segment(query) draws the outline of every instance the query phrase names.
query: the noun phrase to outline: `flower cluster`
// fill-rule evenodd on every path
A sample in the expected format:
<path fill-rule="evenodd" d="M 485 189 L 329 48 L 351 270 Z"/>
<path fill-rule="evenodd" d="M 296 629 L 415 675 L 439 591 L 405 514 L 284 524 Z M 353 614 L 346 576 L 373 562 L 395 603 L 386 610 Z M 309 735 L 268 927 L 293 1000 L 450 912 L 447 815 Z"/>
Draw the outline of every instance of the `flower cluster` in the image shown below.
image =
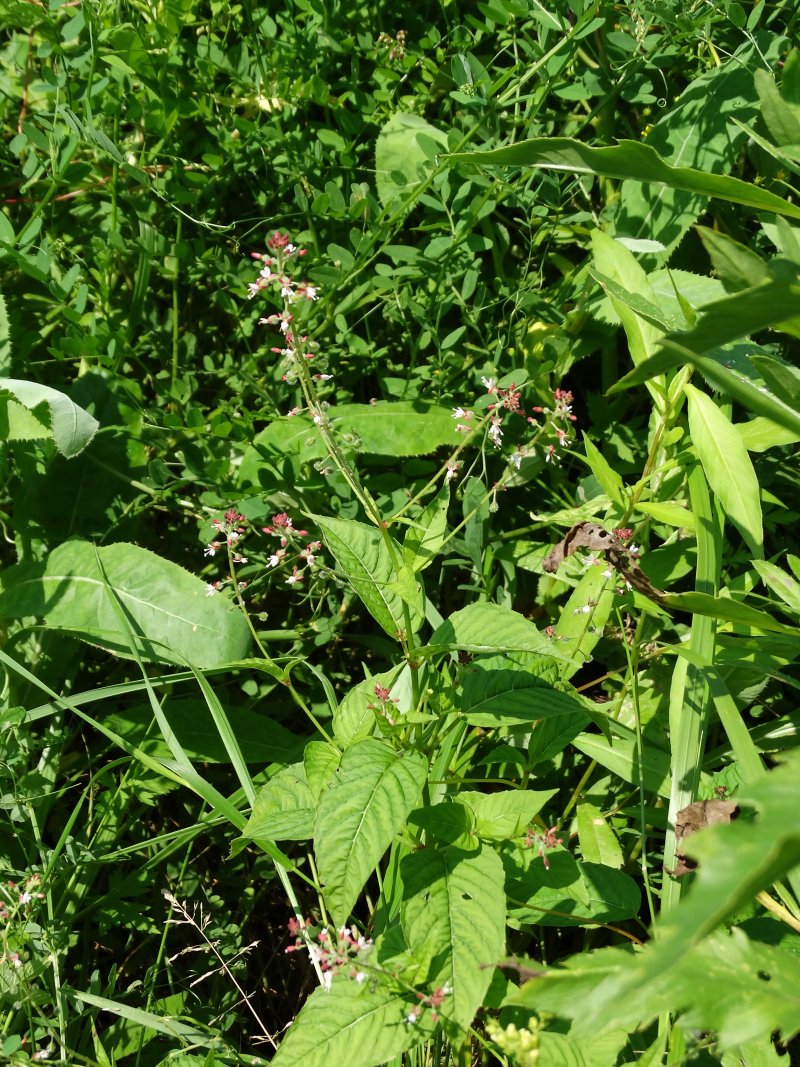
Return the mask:
<path fill-rule="evenodd" d="M 314 927 L 308 918 L 303 925 L 296 918 L 290 918 L 288 925 L 289 933 L 296 940 L 284 950 L 289 953 L 304 949 L 309 950 L 318 962 L 324 978 L 325 988 L 330 989 L 334 975 L 343 973 L 360 984 L 367 979 L 367 972 L 362 968 L 373 948 L 373 941 L 359 934 L 355 927 L 344 926 L 332 933 L 328 926 Z"/>
<path fill-rule="evenodd" d="M 295 316 L 292 307 L 299 301 L 314 301 L 318 299 L 320 289 L 304 280 L 297 281 L 290 272 L 292 260 L 306 255 L 307 250 L 294 245 L 286 234 L 275 231 L 267 241 L 268 253 L 251 253 L 252 257 L 262 265 L 257 279 L 248 285 L 248 298 L 252 298 L 270 288 L 276 291 L 283 307 L 280 311 L 259 319 L 259 324 L 276 327 L 281 335 L 282 345 L 272 347 L 272 351 L 281 356 L 286 369 L 282 377 L 285 382 L 297 378 L 297 363 L 313 361 L 317 353 L 317 346 L 307 335 L 296 333 L 293 326 Z M 331 374 L 318 373 L 313 376 L 316 381 L 331 379 Z M 301 409 L 294 408 L 287 414 L 292 415 L 298 414 Z"/>
<path fill-rule="evenodd" d="M 232 551 L 230 557 L 233 563 L 243 565 L 248 563 L 248 558 L 240 554 L 235 547 L 247 531 L 243 524 L 246 520 L 245 516 L 240 514 L 234 509 L 228 509 L 222 519 L 212 521 L 211 526 L 220 535 L 207 544 L 203 554 L 207 557 L 213 557 L 224 548 Z M 206 596 L 212 596 L 222 588 L 224 580 L 217 580 L 206 585 Z M 247 582 L 239 582 L 238 586 L 240 590 L 246 589 Z"/>
<path fill-rule="evenodd" d="M 28 876 L 21 887 L 13 880 L 0 884 L 0 923 L 6 924 L 19 913 L 29 911 L 35 901 L 44 899 L 44 893 L 40 891 L 41 876 L 35 873 Z"/>
<path fill-rule="evenodd" d="M 448 984 L 436 989 L 433 994 L 423 994 L 418 992 L 416 995 L 420 1003 L 411 1010 L 406 1017 L 406 1022 L 410 1024 L 416 1023 L 422 1015 L 423 1010 L 427 1007 L 432 1008 L 431 1020 L 434 1024 L 438 1018 L 438 1009 L 449 994 L 452 993 L 452 987 Z"/>
<path fill-rule="evenodd" d="M 407 30 L 401 29 L 397 31 L 394 37 L 385 32 L 381 32 L 376 40 L 378 45 L 388 49 L 388 61 L 393 62 L 396 60 L 400 60 L 404 57 L 407 35 Z"/>
<path fill-rule="evenodd" d="M 486 1028 L 487 1034 L 510 1059 L 519 1067 L 537 1067 L 539 1060 L 539 1020 L 533 1017 L 529 1019 L 527 1028 L 519 1029 L 513 1024 L 509 1024 L 504 1028 L 494 1020 L 487 1021 Z"/>
<path fill-rule="evenodd" d="M 292 562 L 292 569 L 284 583 L 292 586 L 302 583 L 306 568 L 313 570 L 318 563 L 317 554 L 322 547 L 320 541 L 309 542 L 300 548 L 303 538 L 307 537 L 308 531 L 295 528 L 292 518 L 286 512 L 273 515 L 271 524 L 262 528 L 263 532 L 279 539 L 279 546 L 270 554 L 268 562 L 271 569 Z"/>
<path fill-rule="evenodd" d="M 558 831 L 558 827 L 552 827 L 543 831 L 538 828 L 531 827 L 528 831 L 526 835 L 524 844 L 526 848 L 536 847 L 538 856 L 543 860 L 545 869 L 550 870 L 550 865 L 547 854 L 548 850 L 561 846 L 563 843 L 562 839 L 557 836 Z"/>
<path fill-rule="evenodd" d="M 572 442 L 569 434 L 570 424 L 577 419 L 572 413 L 572 392 L 556 389 L 553 394 L 554 408 L 536 406 L 531 409 L 535 415 L 543 414 L 547 417 L 543 427 L 533 415 L 526 416 L 522 403 L 521 389 L 512 382 L 507 388 L 501 388 L 494 379 L 482 377 L 481 381 L 492 401 L 485 406 L 488 413 L 487 436 L 496 449 L 502 446 L 504 418 L 509 415 L 523 417 L 537 431 L 534 441 L 516 445 L 510 459 L 511 464 L 519 471 L 523 459 L 536 451 L 536 440 L 544 434 L 554 435 L 556 442 L 545 446 L 545 462 L 557 460 L 557 447 L 566 448 Z M 473 432 L 475 413 L 471 410 L 460 406 L 453 409 L 452 417 L 457 420 L 456 431 L 465 434 Z M 455 476 L 456 470 L 449 465 L 445 475 L 448 482 Z"/>
<path fill-rule="evenodd" d="M 387 722 L 390 727 L 395 725 L 396 706 L 399 702 L 399 698 L 390 698 L 390 689 L 381 685 L 376 683 L 374 693 L 378 700 L 378 704 L 372 703 L 367 705 L 368 709 L 372 711 Z"/>

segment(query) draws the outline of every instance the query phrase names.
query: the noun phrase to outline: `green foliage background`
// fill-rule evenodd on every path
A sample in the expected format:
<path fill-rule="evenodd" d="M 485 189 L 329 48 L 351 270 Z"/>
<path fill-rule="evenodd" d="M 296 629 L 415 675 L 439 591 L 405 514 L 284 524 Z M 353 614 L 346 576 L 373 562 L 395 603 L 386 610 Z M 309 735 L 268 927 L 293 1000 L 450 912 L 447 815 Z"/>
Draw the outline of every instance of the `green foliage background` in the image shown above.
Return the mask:
<path fill-rule="evenodd" d="M 797 935 L 800 930 L 796 763 L 800 565 L 797 535 L 800 297 L 800 59 L 794 4 L 497 0 L 406 5 L 295 0 L 285 4 L 7 0 L 0 40 L 0 373 L 2 761 L 0 1060 L 76 1063 L 421 1063 L 578 1063 L 775 1063 L 798 1057 Z M 269 238 L 278 231 L 306 250 L 292 265 L 318 298 L 290 305 L 310 359 L 258 319 L 287 310 L 275 288 L 247 301 Z M 331 983 L 285 932 L 289 915 L 356 929 L 375 942 Z M 542 563 L 568 530 L 585 521 L 631 529 L 642 558 L 623 552 L 622 577 L 576 553 L 553 575 Z M 688 879 L 671 878 L 680 809 L 723 794 L 736 797 L 742 815 L 685 846 L 701 867 Z M 286 560 L 275 559 L 284 513 L 294 520 Z"/>

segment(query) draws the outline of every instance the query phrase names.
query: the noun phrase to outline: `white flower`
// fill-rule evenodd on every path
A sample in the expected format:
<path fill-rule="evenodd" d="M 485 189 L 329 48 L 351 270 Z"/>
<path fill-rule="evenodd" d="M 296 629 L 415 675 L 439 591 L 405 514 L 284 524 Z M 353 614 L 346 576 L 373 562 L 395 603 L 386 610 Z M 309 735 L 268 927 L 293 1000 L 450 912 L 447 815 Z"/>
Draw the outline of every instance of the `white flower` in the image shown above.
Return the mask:
<path fill-rule="evenodd" d="M 489 394 L 493 393 L 496 388 L 496 383 L 495 379 L 491 378 L 487 378 L 482 376 L 481 381 Z"/>
<path fill-rule="evenodd" d="M 318 298 L 318 291 L 316 287 L 312 286 L 307 286 L 305 290 L 305 294 L 306 298 L 313 301 Z"/>
<path fill-rule="evenodd" d="M 360 971 L 354 976 L 356 982 L 360 984 L 366 980 L 367 976 L 366 972 Z"/>
<path fill-rule="evenodd" d="M 322 981 L 323 987 L 326 991 L 330 991 L 332 983 L 333 973 L 332 971 L 325 971 L 322 976 L 323 982 Z"/>
<path fill-rule="evenodd" d="M 211 597 L 215 595 L 218 590 L 214 583 L 206 583 L 206 597 Z"/>

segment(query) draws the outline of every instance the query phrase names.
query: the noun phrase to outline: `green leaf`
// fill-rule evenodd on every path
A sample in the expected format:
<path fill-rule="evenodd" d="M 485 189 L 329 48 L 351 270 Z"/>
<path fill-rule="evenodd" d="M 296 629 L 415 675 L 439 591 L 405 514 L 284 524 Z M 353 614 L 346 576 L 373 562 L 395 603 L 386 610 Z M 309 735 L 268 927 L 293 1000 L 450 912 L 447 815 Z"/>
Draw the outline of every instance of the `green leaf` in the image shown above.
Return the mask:
<path fill-rule="evenodd" d="M 695 517 L 687 507 L 679 503 L 671 501 L 663 502 L 637 502 L 634 510 L 651 517 L 660 523 L 678 528 L 695 529 Z"/>
<path fill-rule="evenodd" d="M 494 966 L 502 957 L 505 943 L 505 906 L 503 865 L 494 850 L 484 846 L 479 851 L 467 852 L 451 847 L 441 849 L 429 848 L 404 857 L 400 865 L 405 897 L 401 910 L 401 919 L 406 941 L 413 954 L 430 961 L 429 986 L 436 989 L 448 986 L 451 990 L 439 1008 L 445 1031 L 452 1042 L 461 1044 L 490 984 Z"/>
<path fill-rule="evenodd" d="M 729 176 L 708 173 L 690 168 L 670 166 L 653 148 L 639 142 L 621 140 L 617 146 L 594 148 L 571 138 L 556 137 L 552 138 L 536 138 L 495 150 L 451 154 L 446 157 L 451 162 L 487 166 L 531 166 L 619 179 L 627 179 L 709 196 L 763 211 L 800 219 L 800 207 L 760 187 Z"/>
<path fill-rule="evenodd" d="M 532 651 L 547 657 L 567 659 L 535 626 L 521 615 L 497 604 L 485 602 L 473 604 L 454 613 L 438 627 L 432 636 L 429 648 L 434 649 L 461 649 L 474 653 L 483 653 L 517 651 Z"/>
<path fill-rule="evenodd" d="M 754 560 L 752 564 L 767 587 L 781 598 L 794 613 L 800 614 L 800 584 L 790 574 L 773 564 L 763 560 Z"/>
<path fill-rule="evenodd" d="M 403 606 L 404 600 L 393 585 L 397 577 L 395 566 L 381 531 L 360 522 L 317 515 L 309 515 L 322 532 L 326 544 L 344 575 L 369 612 L 391 637 L 396 638 L 398 632 L 405 629 Z M 416 607 L 411 613 L 411 630 L 415 633 L 424 619 L 420 593 Z M 395 544 L 395 560 L 399 561 L 402 557 L 400 546 Z"/>
<path fill-rule="evenodd" d="M 455 705 L 470 724 L 489 728 L 535 722 L 540 719 L 572 712 L 586 712 L 577 694 L 563 691 L 536 675 L 515 667 L 507 669 L 486 669 L 479 660 L 463 668 L 461 690 L 454 698 Z"/>
<path fill-rule="evenodd" d="M 556 626 L 555 639 L 557 646 L 573 656 L 573 664 L 562 672 L 562 677 L 569 678 L 587 661 L 600 640 L 614 604 L 614 583 L 604 572 L 604 566 L 590 566 L 581 577 L 562 609 Z"/>
<path fill-rule="evenodd" d="M 623 857 L 621 848 L 613 830 L 596 806 L 583 801 L 577 807 L 577 826 L 581 852 L 584 861 L 600 864 L 617 869 L 623 867 Z"/>
<path fill-rule="evenodd" d="M 790 432 L 800 434 L 800 414 L 765 390 L 760 389 L 737 373 L 728 369 L 712 358 L 700 355 L 665 337 L 657 354 L 627 374 L 608 390 L 609 394 L 616 393 L 671 369 L 686 364 L 696 367 L 707 381 L 721 390 L 756 414 L 764 416 Z"/>
<path fill-rule="evenodd" d="M 624 506 L 623 493 L 623 482 L 621 477 L 611 466 L 599 450 L 588 437 L 585 432 L 582 432 L 584 446 L 587 460 L 591 470 L 597 479 L 602 489 L 610 499 L 622 507 Z"/>
<path fill-rule="evenodd" d="M 800 430 L 793 432 L 763 417 L 758 417 L 746 423 L 735 424 L 735 428 L 740 434 L 747 451 L 760 453 L 772 447 L 795 443 L 800 440 Z"/>
<path fill-rule="evenodd" d="M 420 187 L 435 169 L 435 153 L 447 148 L 447 136 L 417 114 L 398 112 L 389 118 L 379 133 L 376 145 L 375 170 L 377 192 L 383 207 L 396 208 L 403 202 L 410 203 Z"/>
<path fill-rule="evenodd" d="M 713 268 L 729 290 L 737 291 L 757 286 L 769 281 L 770 276 L 767 263 L 758 254 L 722 232 L 698 225 L 696 230 L 711 260 Z"/>
<path fill-rule="evenodd" d="M 275 1067 L 380 1067 L 427 1037 L 425 1026 L 408 1024 L 407 1017 L 412 1005 L 408 998 L 381 985 L 373 986 L 369 981 L 359 985 L 347 977 L 333 978 L 330 990 L 318 989 L 311 994 L 270 1062 Z"/>
<path fill-rule="evenodd" d="M 769 614 L 728 596 L 715 597 L 708 594 L 695 592 L 669 594 L 664 601 L 665 606 L 672 610 L 689 612 L 696 614 L 724 620 L 736 624 L 755 628 L 769 632 L 792 634 L 800 634 L 800 629 L 780 623 Z"/>
<path fill-rule="evenodd" d="M 445 485 L 408 528 L 403 545 L 404 560 L 416 573 L 426 568 L 435 558 L 445 540 L 447 525 L 447 515 L 450 499 L 449 487 Z"/>
<path fill-rule="evenodd" d="M 51 438 L 59 452 L 66 458 L 72 458 L 82 452 L 93 438 L 99 426 L 97 420 L 75 404 L 64 394 L 56 390 L 37 383 L 0 377 L 0 433 L 3 440 L 28 439 L 32 436 Z M 20 412 L 15 412 L 15 402 L 33 415 L 35 422 L 25 421 Z M 44 432 L 35 434 L 27 432 L 34 429 L 36 424 L 40 424 Z"/>
<path fill-rule="evenodd" d="M 331 785 L 320 797 L 314 833 L 314 848 L 326 903 L 337 926 L 345 922 L 361 890 L 413 807 L 418 804 L 427 771 L 426 761 L 420 754 L 412 752 L 402 756 L 375 739 L 365 739 L 348 748 L 342 758 L 340 768 Z"/>
<path fill-rule="evenodd" d="M 691 892 L 659 927 L 658 937 L 621 971 L 610 976 L 596 989 L 589 1003 L 584 1003 L 574 1028 L 576 1034 L 589 1036 L 597 1028 L 624 1024 L 640 1018 L 641 1004 L 635 995 L 658 981 L 684 958 L 686 952 L 714 930 L 722 922 L 800 862 L 800 828 L 797 822 L 797 767 L 795 763 L 777 768 L 756 782 L 750 784 L 736 797 L 741 807 L 755 806 L 759 814 L 754 820 L 741 816 L 733 823 L 702 829 L 684 843 L 684 850 L 700 863 Z M 658 1010 L 651 998 L 647 1003 L 648 1012 Z"/>
<path fill-rule="evenodd" d="M 315 797 L 310 789 L 303 764 L 298 763 L 283 769 L 273 776 L 265 787 L 257 794 L 251 815 L 241 835 L 245 839 L 294 840 L 308 840 L 313 836 L 316 807 Z"/>
<path fill-rule="evenodd" d="M 391 689 L 402 668 L 398 666 L 389 671 L 377 674 L 365 679 L 350 689 L 340 703 L 333 717 L 333 727 L 335 740 L 344 748 L 371 735 L 374 730 L 376 718 L 373 708 L 379 703 L 374 689 L 378 686 Z"/>
<path fill-rule="evenodd" d="M 336 435 L 352 434 L 362 453 L 396 458 L 428 454 L 443 446 L 455 447 L 459 438 L 450 409 L 421 400 L 411 401 L 378 401 L 374 404 L 345 404 L 333 406 L 325 412 Z M 305 414 L 287 418 L 277 418 L 255 436 L 250 447 L 245 451 L 239 471 L 239 484 L 259 484 L 259 471 L 263 465 L 287 455 L 299 456 L 306 462 L 326 455 L 326 448 L 310 417 Z"/>
<path fill-rule="evenodd" d="M 638 746 L 632 731 L 626 731 L 622 734 L 620 724 L 616 724 L 611 739 L 595 733 L 583 733 L 574 738 L 573 745 L 580 751 L 625 781 L 637 786 L 643 786 L 647 792 L 670 797 L 670 754 L 651 743 L 646 745 L 641 760 L 638 753 Z"/>
<path fill-rule="evenodd" d="M 128 659 L 132 654 L 129 632 L 122 629 L 97 559 L 98 554 L 112 591 L 118 597 L 135 634 L 137 654 L 147 660 L 209 668 L 245 658 L 250 647 L 250 632 L 240 610 L 222 596 L 208 597 L 206 584 L 180 567 L 136 545 L 120 543 L 98 548 L 84 541 L 70 541 L 52 550 L 44 564 L 21 564 L 8 569 L 3 575 L 0 596 L 0 616 L 19 618 L 26 616 L 43 617 L 48 628 L 77 637 Z"/>
<path fill-rule="evenodd" d="M 506 852 L 504 859 L 506 865 L 509 914 L 515 925 L 529 923 L 547 926 L 570 926 L 621 922 L 636 915 L 640 905 L 640 894 L 636 883 L 622 872 L 597 863 L 579 862 L 563 849 L 550 851 L 547 857 L 548 867 L 534 848 Z"/>
<path fill-rule="evenodd" d="M 515 789 L 496 792 L 487 794 L 463 790 L 458 793 L 458 801 L 469 808 L 474 814 L 473 830 L 478 837 L 488 841 L 501 841 L 520 836 L 528 827 L 534 818 L 557 790 L 536 791 Z"/>
<path fill-rule="evenodd" d="M 784 100 L 771 74 L 762 69 L 755 72 L 755 84 L 761 106 L 761 115 L 771 136 L 778 146 L 800 146 L 800 107 Z"/>
<path fill-rule="evenodd" d="M 768 388 L 796 410 L 800 410 L 800 370 L 790 364 L 783 362 L 768 355 L 755 353 L 750 357 L 753 365 L 763 378 Z"/>
<path fill-rule="evenodd" d="M 685 385 L 685 392 L 688 398 L 688 417 L 692 441 L 699 457 L 708 483 L 720 502 L 727 516 L 739 530 L 755 556 L 763 558 L 763 529 L 758 479 L 742 439 L 729 420 L 709 396 L 690 385 Z"/>

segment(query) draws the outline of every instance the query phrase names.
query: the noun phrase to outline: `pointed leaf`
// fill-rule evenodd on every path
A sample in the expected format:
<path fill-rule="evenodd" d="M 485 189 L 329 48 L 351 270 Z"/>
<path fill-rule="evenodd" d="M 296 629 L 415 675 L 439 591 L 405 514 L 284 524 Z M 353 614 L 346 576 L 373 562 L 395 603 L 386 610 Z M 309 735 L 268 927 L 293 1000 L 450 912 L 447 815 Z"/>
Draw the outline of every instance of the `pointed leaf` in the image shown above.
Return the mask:
<path fill-rule="evenodd" d="M 729 420 L 709 396 L 688 384 L 684 389 L 688 398 L 688 416 L 692 440 L 703 467 L 708 483 L 720 502 L 727 516 L 739 530 L 755 556 L 763 557 L 763 532 L 759 483 L 747 451 L 740 436 Z"/>
<path fill-rule="evenodd" d="M 97 420 L 75 404 L 64 394 L 56 390 L 37 383 L 0 377 L 0 398 L 11 397 L 31 413 L 38 409 L 46 411 L 47 436 L 51 436 L 58 451 L 66 458 L 72 458 L 84 450 L 94 436 L 99 426 Z"/>
<path fill-rule="evenodd" d="M 380 985 L 374 988 L 367 982 L 360 985 L 346 977 L 334 978 L 330 990 L 318 989 L 309 997 L 271 1061 L 273 1067 L 379 1067 L 426 1038 L 426 1030 L 419 1025 L 410 1025 L 406 1019 L 412 1006 L 410 1000 Z"/>
<path fill-rule="evenodd" d="M 450 1040 L 460 1044 L 482 1001 L 491 981 L 494 966 L 502 956 L 505 942 L 505 906 L 503 865 L 495 852 L 485 845 L 477 852 L 467 852 L 451 847 L 440 849 L 429 848 L 404 857 L 401 867 L 405 896 L 401 911 L 402 928 L 411 951 L 431 961 L 429 984 L 431 988 L 450 987 L 451 991 L 442 1002 L 439 1012 Z"/>
<path fill-rule="evenodd" d="M 327 546 L 352 587 L 370 613 L 393 639 L 405 626 L 403 610 L 403 599 L 394 585 L 398 577 L 395 566 L 381 532 L 375 528 L 356 521 L 316 515 L 310 516 L 322 532 Z M 414 631 L 422 624 L 421 594 L 416 609 L 411 611 L 411 624 Z M 400 546 L 395 546 L 395 558 L 398 562 L 402 557 Z"/>
<path fill-rule="evenodd" d="M 84 541 L 69 541 L 53 550 L 44 564 L 25 564 L 9 568 L 3 575 L 0 596 L 0 617 L 42 616 L 49 628 L 72 635 L 125 657 L 131 657 L 129 632 L 122 630 L 113 600 L 105 584 L 103 569 L 111 588 L 127 614 L 140 656 L 148 660 L 207 668 L 243 659 L 249 651 L 250 633 L 240 610 L 222 596 L 208 597 L 206 584 L 175 564 L 135 545 L 120 543 L 98 548 Z"/>
<path fill-rule="evenodd" d="M 314 832 L 314 848 L 326 903 L 337 926 L 345 922 L 361 890 L 410 812 L 419 802 L 427 771 L 427 763 L 422 755 L 412 752 L 403 757 L 376 739 L 366 739 L 355 744 L 344 753 L 340 767 L 330 786 L 320 797 Z"/>

